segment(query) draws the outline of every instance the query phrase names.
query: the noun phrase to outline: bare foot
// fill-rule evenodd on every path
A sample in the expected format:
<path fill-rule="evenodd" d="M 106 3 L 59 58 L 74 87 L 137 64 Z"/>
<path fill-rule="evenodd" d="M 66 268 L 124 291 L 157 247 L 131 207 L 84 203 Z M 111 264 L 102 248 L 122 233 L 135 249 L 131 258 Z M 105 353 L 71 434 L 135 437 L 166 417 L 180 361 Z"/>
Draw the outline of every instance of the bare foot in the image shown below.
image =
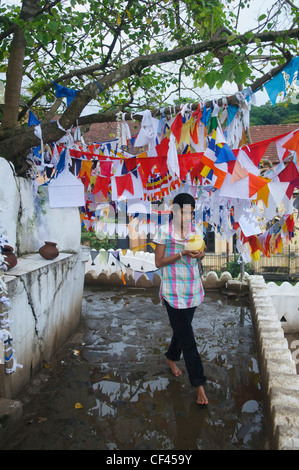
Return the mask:
<path fill-rule="evenodd" d="M 203 405 L 207 405 L 208 404 L 208 400 L 205 394 L 205 392 L 203 386 L 200 386 L 196 388 L 197 392 L 197 401 L 196 399 L 197 404 Z"/>
<path fill-rule="evenodd" d="M 177 377 L 181 375 L 182 373 L 182 371 L 177 367 L 175 362 L 170 360 L 167 357 L 166 362 L 169 366 L 171 370 L 174 375 L 175 376 Z"/>

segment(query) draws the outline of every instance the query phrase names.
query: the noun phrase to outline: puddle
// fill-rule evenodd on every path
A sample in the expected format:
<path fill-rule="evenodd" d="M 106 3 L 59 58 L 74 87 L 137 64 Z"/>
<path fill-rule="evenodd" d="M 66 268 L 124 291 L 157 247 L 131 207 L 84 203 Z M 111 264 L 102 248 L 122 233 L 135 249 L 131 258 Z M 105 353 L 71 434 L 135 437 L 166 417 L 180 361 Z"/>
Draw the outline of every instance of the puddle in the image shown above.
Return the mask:
<path fill-rule="evenodd" d="M 82 321 L 78 330 L 42 371 L 38 373 L 18 398 L 23 402 L 24 416 L 19 427 L 3 449 L 128 450 L 148 449 L 153 450 L 201 450 L 215 449 L 256 450 L 268 449 L 268 444 L 254 335 L 247 300 L 232 300 L 215 293 L 206 293 L 205 302 L 196 310 L 193 326 L 208 381 L 205 387 L 210 406 L 203 408 L 195 404 L 195 393 L 189 383 L 183 360 L 179 364 L 184 373 L 177 379 L 170 373 L 165 363 L 164 355 L 171 336 L 166 310 L 160 303 L 157 289 L 109 289 L 89 288 L 85 290 L 82 306 Z"/>

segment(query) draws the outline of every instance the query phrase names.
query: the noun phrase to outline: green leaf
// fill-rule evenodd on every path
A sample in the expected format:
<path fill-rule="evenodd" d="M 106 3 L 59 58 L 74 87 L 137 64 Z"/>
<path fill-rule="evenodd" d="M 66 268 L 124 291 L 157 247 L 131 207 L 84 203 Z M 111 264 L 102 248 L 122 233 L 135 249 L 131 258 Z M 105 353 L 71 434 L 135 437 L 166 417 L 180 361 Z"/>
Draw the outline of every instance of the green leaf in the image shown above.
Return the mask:
<path fill-rule="evenodd" d="M 63 46 L 62 42 L 62 38 L 60 37 L 59 37 L 56 43 L 55 48 L 57 54 L 58 52 L 58 55 L 61 51 Z"/>
<path fill-rule="evenodd" d="M 56 32 L 58 30 L 58 26 L 59 26 L 57 22 L 53 20 L 51 20 L 50 22 L 49 20 L 48 27 L 54 32 Z"/>
<path fill-rule="evenodd" d="M 260 21 L 264 20 L 267 16 L 266 14 L 263 14 L 259 16 L 258 21 Z"/>

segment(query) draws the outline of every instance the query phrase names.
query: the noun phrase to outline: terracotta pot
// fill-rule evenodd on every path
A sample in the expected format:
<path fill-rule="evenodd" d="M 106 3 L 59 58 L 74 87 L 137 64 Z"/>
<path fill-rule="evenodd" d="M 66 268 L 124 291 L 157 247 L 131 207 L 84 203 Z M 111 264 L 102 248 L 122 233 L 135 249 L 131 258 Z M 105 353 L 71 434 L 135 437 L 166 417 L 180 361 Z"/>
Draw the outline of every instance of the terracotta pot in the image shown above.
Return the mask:
<path fill-rule="evenodd" d="M 59 254 L 59 252 L 56 246 L 57 244 L 53 242 L 45 241 L 45 245 L 40 248 L 39 251 L 40 255 L 44 258 L 48 260 L 52 260 L 56 258 Z"/>
<path fill-rule="evenodd" d="M 5 257 L 5 258 L 7 269 L 10 269 L 17 265 L 17 259 L 13 251 L 13 247 L 12 247 L 8 245 L 4 245 L 3 248 L 3 254 Z"/>

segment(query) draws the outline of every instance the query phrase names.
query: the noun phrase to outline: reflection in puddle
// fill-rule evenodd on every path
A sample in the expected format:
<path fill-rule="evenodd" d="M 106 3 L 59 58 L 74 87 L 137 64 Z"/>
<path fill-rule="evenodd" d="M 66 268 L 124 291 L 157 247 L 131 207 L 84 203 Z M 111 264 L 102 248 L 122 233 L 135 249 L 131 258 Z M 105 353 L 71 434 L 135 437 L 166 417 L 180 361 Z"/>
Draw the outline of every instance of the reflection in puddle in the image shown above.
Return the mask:
<path fill-rule="evenodd" d="M 107 416 L 114 416 L 116 412 L 113 408 L 109 406 L 104 402 L 103 402 L 98 399 L 96 399 L 96 406 L 90 409 L 90 412 L 93 412 L 94 415 L 96 411 L 98 417 L 103 418 Z"/>
<path fill-rule="evenodd" d="M 207 378 L 205 389 L 209 400 L 209 406 L 202 408 L 195 403 L 195 390 L 190 386 L 183 359 L 178 363 L 183 372 L 179 378 L 173 376 L 165 362 L 164 354 L 171 338 L 171 332 L 166 311 L 159 301 L 158 289 L 119 289 L 90 288 L 85 290 L 82 306 L 82 320 L 79 333 L 66 344 L 62 358 L 56 365 L 43 371 L 47 376 L 47 381 L 40 381 L 40 394 L 23 401 L 25 407 L 30 402 L 29 415 L 47 417 L 43 423 L 24 425 L 16 439 L 18 449 L 44 449 L 46 444 L 49 448 L 70 449 L 135 450 L 141 449 L 164 450 L 172 449 L 231 450 L 262 450 L 268 447 L 255 341 L 248 304 L 245 300 L 231 300 L 217 293 L 206 293 L 204 303 L 196 310 L 193 323 L 195 336 Z M 67 351 L 79 350 L 81 354 L 75 355 Z M 83 406 L 78 410 L 73 407 L 78 402 Z"/>
<path fill-rule="evenodd" d="M 131 385 L 125 383 L 121 383 L 108 380 L 104 380 L 97 383 L 93 384 L 93 389 L 97 397 L 96 400 L 96 406 L 90 409 L 91 413 L 97 412 L 99 418 L 106 416 L 107 414 L 111 415 L 115 415 L 115 409 L 112 407 L 128 403 L 133 403 L 138 401 L 139 395 L 144 393 L 153 397 L 154 392 L 165 390 L 169 382 L 168 378 L 162 377 L 154 380 L 146 381 Z"/>
<path fill-rule="evenodd" d="M 110 322 L 104 321 L 109 328 L 109 334 L 98 350 L 102 356 L 113 380 L 104 379 L 92 384 L 97 406 L 90 409 L 90 413 L 106 424 L 107 440 L 113 448 L 202 449 L 261 449 L 266 445 L 261 392 L 255 345 L 249 308 L 247 304 L 236 303 L 218 295 L 208 294 L 202 306 L 198 308 L 193 325 L 197 343 L 204 365 L 207 378 L 206 391 L 209 398 L 209 406 L 204 409 L 199 409 L 195 402 L 194 390 L 190 387 L 183 360 L 179 362 L 184 374 L 176 379 L 171 375 L 164 361 L 164 353 L 170 339 L 171 332 L 165 311 L 161 305 L 153 306 L 151 300 L 140 294 L 131 299 L 126 298 L 125 308 L 117 310 Z M 122 423 L 123 433 L 119 436 L 116 423 Z"/>

